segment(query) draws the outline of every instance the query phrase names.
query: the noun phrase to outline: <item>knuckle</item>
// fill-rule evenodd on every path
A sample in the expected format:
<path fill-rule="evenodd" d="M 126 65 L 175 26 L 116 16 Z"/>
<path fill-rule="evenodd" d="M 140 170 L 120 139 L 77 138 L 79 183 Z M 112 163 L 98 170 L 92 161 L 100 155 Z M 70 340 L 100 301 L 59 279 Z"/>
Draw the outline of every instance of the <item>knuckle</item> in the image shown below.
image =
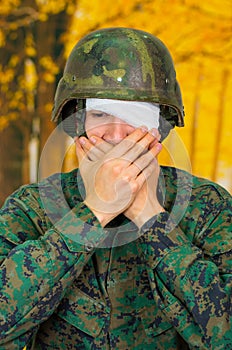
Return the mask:
<path fill-rule="evenodd" d="M 117 165 L 115 165 L 112 167 L 112 171 L 114 175 L 119 175 L 121 172 L 121 166 Z"/>
<path fill-rule="evenodd" d="M 135 181 L 134 181 L 130 183 L 132 193 L 136 193 L 139 189 L 139 184 Z"/>
<path fill-rule="evenodd" d="M 126 182 L 129 182 L 131 178 L 130 177 L 127 173 L 126 175 L 124 175 L 122 176 L 122 180 Z"/>

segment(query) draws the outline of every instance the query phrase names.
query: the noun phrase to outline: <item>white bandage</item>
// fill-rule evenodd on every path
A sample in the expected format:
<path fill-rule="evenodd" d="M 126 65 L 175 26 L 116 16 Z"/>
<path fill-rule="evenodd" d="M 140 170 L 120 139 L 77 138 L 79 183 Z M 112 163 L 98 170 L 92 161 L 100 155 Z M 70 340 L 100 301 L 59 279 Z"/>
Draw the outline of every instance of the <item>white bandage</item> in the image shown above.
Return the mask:
<path fill-rule="evenodd" d="M 89 111 L 94 110 L 101 111 L 108 114 L 119 118 L 134 127 L 147 126 L 148 129 L 157 128 L 158 130 L 159 124 L 159 117 L 160 109 L 158 104 L 154 104 L 145 102 L 139 102 L 118 100 L 106 99 L 102 99 L 86 98 L 86 110 Z"/>

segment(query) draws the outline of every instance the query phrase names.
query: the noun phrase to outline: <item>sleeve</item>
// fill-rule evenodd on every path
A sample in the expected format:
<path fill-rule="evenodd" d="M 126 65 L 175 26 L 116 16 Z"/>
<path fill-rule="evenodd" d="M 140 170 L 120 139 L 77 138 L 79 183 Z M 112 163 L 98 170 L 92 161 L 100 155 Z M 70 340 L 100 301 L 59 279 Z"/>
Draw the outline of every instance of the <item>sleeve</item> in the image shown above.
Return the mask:
<path fill-rule="evenodd" d="M 150 283 L 155 301 L 167 319 L 181 336 L 189 345 L 190 349 L 232 349 L 232 305 L 231 301 L 232 283 L 232 240 L 231 199 L 218 203 L 211 212 L 205 212 L 200 231 L 194 233 L 199 235 L 197 240 L 198 244 L 192 242 L 190 232 L 184 232 L 167 211 L 153 218 L 143 226 L 140 247 L 148 272 Z M 191 231 L 191 219 L 188 231 Z"/>
<path fill-rule="evenodd" d="M 44 219 L 38 214 L 40 210 L 39 205 L 37 211 L 31 208 L 28 198 L 23 200 L 13 195 L 1 211 L 0 222 L 0 311 L 0 349 L 9 348 L 9 344 L 15 344 L 11 349 L 17 348 L 17 339 L 22 339 L 30 338 L 42 322 L 49 318 L 56 308 L 73 280 L 80 274 L 84 266 L 94 252 L 95 246 L 103 239 L 104 233 L 97 219 L 82 202 L 77 205 L 55 224 L 41 234 Z"/>

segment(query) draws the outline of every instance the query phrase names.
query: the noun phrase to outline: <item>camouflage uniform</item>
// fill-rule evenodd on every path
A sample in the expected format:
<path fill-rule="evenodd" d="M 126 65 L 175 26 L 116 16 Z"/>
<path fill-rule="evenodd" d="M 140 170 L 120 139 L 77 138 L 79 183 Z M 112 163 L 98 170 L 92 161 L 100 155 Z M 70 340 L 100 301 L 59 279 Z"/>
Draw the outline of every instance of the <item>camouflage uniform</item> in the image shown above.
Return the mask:
<path fill-rule="evenodd" d="M 83 185 L 77 170 L 67 174 L 55 174 L 41 183 L 24 186 L 8 198 L 1 211 L 0 232 L 1 277 L 0 282 L 0 350 L 20 350 L 27 344 L 27 349 L 120 349 L 151 350 L 194 349 L 232 349 L 231 310 L 232 269 L 231 210 L 231 197 L 223 188 L 209 181 L 192 177 L 188 173 L 169 167 L 161 167 L 165 186 L 160 186 L 166 211 L 152 218 L 137 232 L 132 223 L 129 230 L 122 214 L 111 227 L 102 229 L 95 216 L 83 203 L 80 191 Z M 114 244 L 120 235 L 125 238 L 131 232 L 138 234 L 136 239 L 124 244 Z M 101 245 L 107 236 L 109 231 L 112 248 Z"/>

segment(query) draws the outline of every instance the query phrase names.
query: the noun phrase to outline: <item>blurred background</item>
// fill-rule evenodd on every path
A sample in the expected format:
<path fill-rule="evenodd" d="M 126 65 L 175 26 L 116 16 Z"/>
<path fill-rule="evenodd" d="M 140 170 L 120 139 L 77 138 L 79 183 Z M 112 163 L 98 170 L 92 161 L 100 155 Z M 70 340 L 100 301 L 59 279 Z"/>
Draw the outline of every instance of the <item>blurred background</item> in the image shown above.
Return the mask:
<path fill-rule="evenodd" d="M 178 80 L 181 86 L 186 116 L 185 120 L 186 126 L 171 133 L 166 141 L 160 159 L 161 164 L 178 166 L 191 172 L 196 175 L 210 179 L 224 186 L 228 191 L 232 192 L 232 167 L 231 156 L 232 122 L 231 112 L 232 100 L 232 0 L 226 0 L 145 0 L 94 0 L 1 0 L 0 19 L 0 205 L 6 197 L 22 184 L 36 181 L 56 171 L 68 171 L 77 166 L 72 140 L 66 136 L 51 123 L 50 119 L 56 85 L 61 76 L 67 56 L 77 41 L 88 32 L 106 27 L 122 26 L 140 29 L 150 32 L 159 37 L 169 48 L 176 66 Z"/>

